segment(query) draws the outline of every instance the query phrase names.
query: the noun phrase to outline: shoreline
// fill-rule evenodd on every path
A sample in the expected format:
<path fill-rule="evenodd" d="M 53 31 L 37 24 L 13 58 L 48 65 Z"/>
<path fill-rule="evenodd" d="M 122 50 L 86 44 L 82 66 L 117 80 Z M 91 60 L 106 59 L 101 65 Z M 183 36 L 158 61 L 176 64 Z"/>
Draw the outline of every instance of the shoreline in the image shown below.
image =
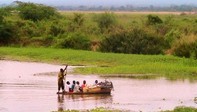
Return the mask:
<path fill-rule="evenodd" d="M 178 79 L 182 79 L 197 80 L 197 69 L 196 64 L 197 60 L 188 59 L 184 58 L 180 58 L 172 56 L 156 55 L 144 55 L 122 54 L 108 53 L 104 53 L 89 51 L 76 50 L 66 49 L 40 48 L 26 48 L 4 47 L 0 47 L 0 53 L 1 51 L 0 60 L 9 60 L 25 62 L 35 62 L 51 64 L 58 65 L 63 65 L 67 64 L 73 66 L 81 66 L 74 69 L 73 74 L 92 75 L 96 75 L 104 77 L 115 77 L 136 78 L 140 78 L 145 79 L 159 77 L 163 77 L 168 78 L 174 80 Z M 84 65 L 86 67 L 80 67 Z"/>

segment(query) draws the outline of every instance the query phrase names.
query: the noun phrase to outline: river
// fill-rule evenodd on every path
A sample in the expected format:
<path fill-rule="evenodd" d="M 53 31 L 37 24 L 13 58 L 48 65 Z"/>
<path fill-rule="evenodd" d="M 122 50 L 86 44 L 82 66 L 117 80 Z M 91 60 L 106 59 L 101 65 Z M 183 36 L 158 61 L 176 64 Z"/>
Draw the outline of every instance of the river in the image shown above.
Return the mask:
<path fill-rule="evenodd" d="M 197 81 L 191 82 L 187 80 L 180 80 L 174 81 L 168 80 L 164 78 L 150 79 L 140 79 L 118 78 L 108 78 L 106 79 L 113 82 L 114 87 L 114 91 L 112 91 L 111 95 L 57 95 L 57 77 L 54 72 L 58 72 L 61 67 L 63 68 L 65 66 L 46 64 L 42 63 L 10 61 L 0 60 L 0 112 L 47 112 L 60 110 L 75 109 L 90 109 L 98 107 L 102 107 L 112 109 L 118 109 L 128 111 L 142 111 L 147 112 L 152 111 L 171 110 L 178 106 L 188 106 L 197 107 L 196 101 L 195 103 L 193 98 L 197 97 Z M 86 80 L 88 84 L 92 84 L 96 78 L 99 81 L 104 81 L 106 78 L 93 75 L 77 75 L 67 74 L 66 80 L 70 81 L 75 80 L 82 82 L 84 80 Z M 68 72 L 72 70 L 75 67 L 69 66 L 68 68 Z"/>

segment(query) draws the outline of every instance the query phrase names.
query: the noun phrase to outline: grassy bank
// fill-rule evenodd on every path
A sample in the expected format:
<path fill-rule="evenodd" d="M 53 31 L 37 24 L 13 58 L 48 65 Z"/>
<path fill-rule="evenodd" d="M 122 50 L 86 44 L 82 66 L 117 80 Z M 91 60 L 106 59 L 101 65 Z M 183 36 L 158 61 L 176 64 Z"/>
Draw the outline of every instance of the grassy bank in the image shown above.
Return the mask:
<path fill-rule="evenodd" d="M 22 48 L 4 47 L 0 47 L 0 58 L 3 59 L 13 60 L 26 61 L 31 61 L 51 63 L 59 64 L 80 65 L 84 65 L 92 67 L 78 68 L 75 71 L 75 73 L 88 74 L 98 74 L 104 76 L 108 76 L 115 77 L 113 76 L 124 77 L 137 77 L 148 78 L 158 76 L 164 76 L 168 78 L 175 79 L 182 79 L 186 78 L 193 79 L 197 79 L 197 60 L 181 58 L 176 57 L 172 56 L 154 55 L 138 55 L 124 54 L 104 53 L 88 51 L 77 50 L 65 49 L 43 48 Z"/>
<path fill-rule="evenodd" d="M 161 112 L 197 112 L 197 108 L 191 107 L 177 107 L 173 110 L 163 111 Z"/>

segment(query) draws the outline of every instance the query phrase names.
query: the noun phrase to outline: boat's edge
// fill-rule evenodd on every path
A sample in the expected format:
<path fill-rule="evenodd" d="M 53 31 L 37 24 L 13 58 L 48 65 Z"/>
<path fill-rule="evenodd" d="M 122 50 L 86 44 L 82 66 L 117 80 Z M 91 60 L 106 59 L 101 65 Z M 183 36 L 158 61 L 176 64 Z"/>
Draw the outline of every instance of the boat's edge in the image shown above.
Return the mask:
<path fill-rule="evenodd" d="M 97 93 L 89 92 L 85 92 L 87 93 L 81 92 L 74 92 L 76 93 L 70 92 L 57 92 L 57 94 L 68 95 L 82 95 L 95 94 L 111 94 L 111 92 L 95 92 Z"/>

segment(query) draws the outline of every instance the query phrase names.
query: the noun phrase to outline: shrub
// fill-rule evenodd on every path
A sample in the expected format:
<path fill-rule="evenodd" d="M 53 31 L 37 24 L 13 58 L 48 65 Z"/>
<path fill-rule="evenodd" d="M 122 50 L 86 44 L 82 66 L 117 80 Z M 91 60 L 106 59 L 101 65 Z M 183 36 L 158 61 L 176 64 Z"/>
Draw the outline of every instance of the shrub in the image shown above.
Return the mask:
<path fill-rule="evenodd" d="M 63 25 L 61 25 L 57 22 L 54 22 L 50 27 L 50 32 L 49 33 L 54 36 L 58 36 L 59 34 L 63 34 L 65 31 L 63 27 Z"/>
<path fill-rule="evenodd" d="M 49 35 L 50 36 L 44 37 L 32 37 L 32 38 L 27 40 L 26 43 L 23 44 L 23 46 L 35 46 L 33 47 L 37 46 L 37 47 L 41 46 L 48 47 L 52 45 L 54 41 L 53 42 L 53 37 Z"/>
<path fill-rule="evenodd" d="M 57 16 L 58 14 L 56 10 L 57 9 L 55 9 L 52 7 L 47 6 L 40 4 L 29 3 L 21 2 L 17 2 L 18 6 L 17 8 L 19 11 L 19 13 L 20 17 L 27 20 L 38 21 L 45 19 L 48 19 L 53 16 Z"/>
<path fill-rule="evenodd" d="M 88 40 L 87 36 L 80 33 L 76 33 L 68 35 L 63 39 L 62 38 L 62 42 L 61 40 L 59 44 L 61 45 L 58 47 L 69 48 L 78 49 L 89 50 L 90 48 L 91 43 L 89 39 Z"/>
<path fill-rule="evenodd" d="M 74 31 L 80 28 L 82 28 L 83 25 L 85 20 L 84 17 L 84 15 L 79 13 L 74 13 L 73 19 L 72 17 L 68 27 L 68 30 L 73 32 Z"/>
<path fill-rule="evenodd" d="M 157 16 L 152 15 L 148 15 L 147 18 L 148 18 L 147 23 L 149 25 L 153 25 L 163 23 L 162 19 L 161 19 Z"/>
<path fill-rule="evenodd" d="M 181 32 L 178 30 L 173 29 L 167 33 L 164 37 L 165 37 L 165 41 L 168 48 L 169 48 L 173 45 L 176 40 L 181 38 Z"/>
<path fill-rule="evenodd" d="M 4 18 L 2 14 L 1 13 L 0 11 L 0 24 L 2 24 L 4 20 Z"/>
<path fill-rule="evenodd" d="M 4 24 L 0 24 L 0 45 L 8 45 L 12 43 L 15 43 L 16 42 L 18 38 L 16 37 L 18 37 L 15 31 L 15 29 L 13 25 L 8 23 L 2 23 Z"/>
<path fill-rule="evenodd" d="M 18 30 L 18 34 L 20 34 L 20 37 L 31 37 L 29 38 L 36 36 L 38 36 L 38 30 L 37 25 L 33 22 L 29 20 L 19 20 L 15 22 L 15 28 L 16 26 Z"/>
<path fill-rule="evenodd" d="M 180 57 L 192 58 L 197 59 L 197 36 L 193 35 L 191 35 L 189 36 L 183 37 L 177 41 L 175 45 L 174 45 L 172 49 L 173 49 L 173 54 Z"/>
<path fill-rule="evenodd" d="M 101 30 L 101 32 L 105 32 L 103 31 L 106 30 L 111 26 L 115 25 L 116 21 L 116 18 L 114 14 L 112 13 L 107 12 L 103 13 L 100 15 L 94 17 L 95 23 L 96 21 L 98 25 Z"/>
<path fill-rule="evenodd" d="M 163 38 L 160 37 L 155 34 L 148 33 L 141 29 L 134 29 L 130 31 L 122 31 L 115 34 L 113 34 L 103 40 L 100 45 L 100 50 L 104 52 L 108 52 L 123 53 L 141 54 L 158 54 L 162 53 L 164 43 Z"/>

